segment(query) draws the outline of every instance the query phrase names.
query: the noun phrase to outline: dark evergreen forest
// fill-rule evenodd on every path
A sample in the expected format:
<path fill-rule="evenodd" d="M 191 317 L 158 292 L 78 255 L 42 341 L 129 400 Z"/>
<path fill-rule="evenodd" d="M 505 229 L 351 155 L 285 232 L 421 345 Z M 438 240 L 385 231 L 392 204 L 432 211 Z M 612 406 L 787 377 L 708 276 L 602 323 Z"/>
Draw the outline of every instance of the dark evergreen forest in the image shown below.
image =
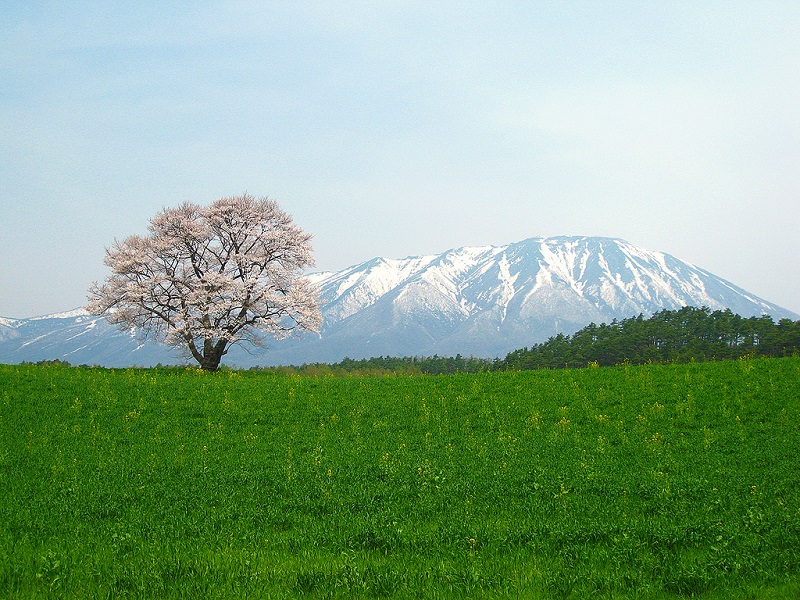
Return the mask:
<path fill-rule="evenodd" d="M 557 335 L 543 343 L 511 352 L 504 360 L 501 368 L 516 370 L 551 368 L 585 367 L 591 365 L 607 366 L 626 363 L 713 361 L 735 359 L 745 356 L 770 357 L 790 356 L 800 352 L 800 322 L 783 319 L 776 324 L 769 315 L 745 318 L 726 310 L 711 311 L 708 307 L 684 307 L 677 310 L 663 310 L 648 318 L 641 315 L 608 324 L 591 324 L 572 335 Z"/>

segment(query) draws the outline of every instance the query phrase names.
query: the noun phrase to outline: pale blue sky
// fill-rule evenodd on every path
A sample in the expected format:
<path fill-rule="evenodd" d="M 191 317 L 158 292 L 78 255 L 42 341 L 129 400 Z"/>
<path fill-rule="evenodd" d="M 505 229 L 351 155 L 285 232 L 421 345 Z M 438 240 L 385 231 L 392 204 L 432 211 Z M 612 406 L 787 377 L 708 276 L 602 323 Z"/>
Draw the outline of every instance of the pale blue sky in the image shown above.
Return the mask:
<path fill-rule="evenodd" d="M 142 232 L 155 211 L 189 200 L 203 204 L 244 191 L 273 198 L 313 235 L 319 271 L 337 269 L 378 256 L 399 257 L 437 252 L 463 245 L 502 244 L 540 235 L 607 235 L 675 255 L 796 312 L 800 310 L 800 5 L 797 1 L 583 2 L 299 2 L 95 2 L 4 0 L 0 10 L 0 316 L 22 318 L 82 306 L 90 282 L 104 277 L 103 252 L 115 239 Z"/>

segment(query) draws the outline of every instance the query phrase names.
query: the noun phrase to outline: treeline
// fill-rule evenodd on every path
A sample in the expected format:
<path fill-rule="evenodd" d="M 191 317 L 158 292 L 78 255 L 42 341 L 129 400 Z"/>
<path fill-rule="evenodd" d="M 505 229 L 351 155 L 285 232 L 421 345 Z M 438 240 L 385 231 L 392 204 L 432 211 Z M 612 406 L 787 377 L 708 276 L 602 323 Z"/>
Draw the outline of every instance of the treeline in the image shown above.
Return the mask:
<path fill-rule="evenodd" d="M 462 356 L 458 354 L 454 357 L 450 357 L 434 355 L 429 357 L 399 357 L 383 356 L 364 359 L 354 359 L 346 358 L 339 362 L 331 364 L 317 363 L 294 366 L 266 367 L 262 369 L 256 367 L 250 370 L 263 370 L 288 374 L 320 376 L 376 376 L 399 375 L 435 375 L 461 373 L 473 373 L 498 369 L 503 362 L 499 359 L 488 359 Z"/>
<path fill-rule="evenodd" d="M 310 363 L 297 366 L 254 366 L 247 370 L 293 375 L 345 377 L 350 376 L 367 377 L 397 375 L 433 375 L 482 372 L 499 369 L 503 363 L 501 359 L 490 359 L 470 357 L 464 357 L 459 354 L 454 357 L 434 355 L 429 357 L 399 357 L 383 356 L 357 360 L 348 358 L 334 364 L 320 363 Z M 57 359 L 34 362 L 23 362 L 23 364 L 70 366 L 74 366 L 67 361 Z M 189 366 L 164 365 L 160 363 L 153 368 L 161 370 L 179 371 L 196 368 Z M 222 364 L 220 371 L 238 370 L 236 366 L 230 366 Z M 98 368 L 83 364 L 79 368 Z"/>
<path fill-rule="evenodd" d="M 549 338 L 546 342 L 511 352 L 502 363 L 501 368 L 513 370 L 583 367 L 591 365 L 607 366 L 625 363 L 640 364 L 651 362 L 683 362 L 737 359 L 743 356 L 782 357 L 800 353 L 800 322 L 783 319 L 776 324 L 769 315 L 745 318 L 733 313 L 729 309 L 712 311 L 708 308 L 685 307 L 677 310 L 663 310 L 648 318 L 640 316 L 600 325 L 591 324 L 572 335 L 559 335 Z"/>

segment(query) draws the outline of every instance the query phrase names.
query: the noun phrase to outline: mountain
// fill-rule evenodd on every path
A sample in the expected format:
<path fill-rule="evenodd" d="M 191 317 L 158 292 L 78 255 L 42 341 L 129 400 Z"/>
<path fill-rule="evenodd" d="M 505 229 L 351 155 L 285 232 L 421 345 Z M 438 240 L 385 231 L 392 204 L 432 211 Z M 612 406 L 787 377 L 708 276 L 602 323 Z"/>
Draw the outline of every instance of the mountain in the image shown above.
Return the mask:
<path fill-rule="evenodd" d="M 95 364 L 112 367 L 139 366 L 153 366 L 157 364 L 177 364 L 181 362 L 179 355 L 172 350 L 160 344 L 139 339 L 136 332 L 118 330 L 103 318 L 88 314 L 84 309 L 76 309 L 71 311 L 26 319 L 0 319 L 0 363 L 37 362 L 41 360 L 64 360 L 74 364 Z"/>
<path fill-rule="evenodd" d="M 560 333 L 570 334 L 592 322 L 598 323 L 690 305 L 720 309 L 727 308 L 743 316 L 769 314 L 776 320 L 782 318 L 799 319 L 799 315 L 774 305 L 702 269 L 664 253 L 645 250 L 618 239 L 594 237 L 534 238 L 502 246 L 464 247 L 439 254 L 401 259 L 378 258 L 337 272 L 314 273 L 308 277 L 319 287 L 324 326 L 320 334 L 271 343 L 271 349 L 249 352 L 244 347 L 233 348 L 224 362 L 240 366 L 336 362 L 345 357 L 453 355 L 496 357 Z M 176 353 L 158 344 L 139 340 L 135 333 L 117 331 L 103 319 L 78 311 L 24 320 L 0 319 L 0 362 L 16 362 L 58 358 L 76 364 L 100 364 L 110 366 L 169 364 L 181 361 Z"/>

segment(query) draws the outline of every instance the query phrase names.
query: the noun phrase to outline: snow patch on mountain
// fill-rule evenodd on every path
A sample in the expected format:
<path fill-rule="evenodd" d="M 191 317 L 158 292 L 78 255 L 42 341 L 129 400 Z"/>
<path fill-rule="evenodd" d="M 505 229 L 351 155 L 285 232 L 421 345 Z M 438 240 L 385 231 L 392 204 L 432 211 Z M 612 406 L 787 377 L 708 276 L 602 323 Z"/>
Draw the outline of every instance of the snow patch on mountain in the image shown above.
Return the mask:
<path fill-rule="evenodd" d="M 325 318 L 330 323 L 338 322 L 366 308 L 415 274 L 427 267 L 436 257 L 431 255 L 404 259 L 390 259 L 376 258 L 366 263 L 337 272 L 318 273 L 309 275 L 308 279 L 321 290 L 320 300 L 325 308 Z"/>
<path fill-rule="evenodd" d="M 19 336 L 19 332 L 17 330 L 20 321 L 15 319 L 5 318 L 0 317 L 0 343 L 6 340 L 10 340 Z"/>
<path fill-rule="evenodd" d="M 33 321 L 51 319 L 61 319 L 86 318 L 96 318 L 91 315 L 83 308 L 77 308 L 72 310 L 64 312 L 50 314 L 41 316 L 33 317 L 28 320 Z"/>
<path fill-rule="evenodd" d="M 500 295 L 500 303 L 502 307 L 502 315 L 501 322 L 505 321 L 507 314 L 509 304 L 516 294 L 514 284 L 519 276 L 519 273 L 512 275 L 510 271 L 510 265 L 506 254 L 504 253 L 498 263 L 499 277 L 501 286 Z"/>

